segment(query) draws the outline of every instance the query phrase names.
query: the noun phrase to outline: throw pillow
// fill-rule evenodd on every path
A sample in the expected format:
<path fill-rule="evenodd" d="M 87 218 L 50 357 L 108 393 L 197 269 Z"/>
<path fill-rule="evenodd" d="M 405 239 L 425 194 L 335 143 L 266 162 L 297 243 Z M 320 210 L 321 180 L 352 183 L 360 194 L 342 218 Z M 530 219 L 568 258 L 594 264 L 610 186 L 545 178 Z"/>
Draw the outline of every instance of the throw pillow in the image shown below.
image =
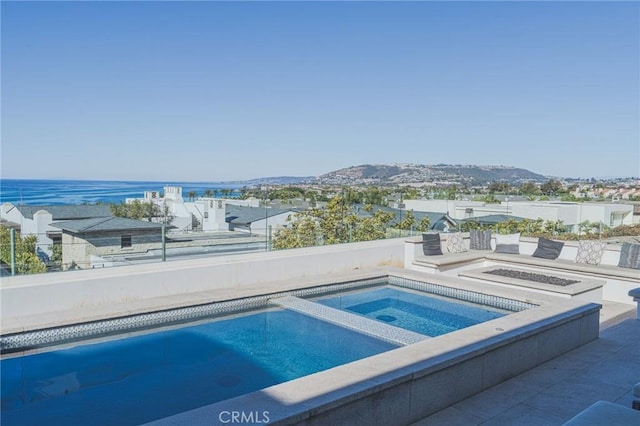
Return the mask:
<path fill-rule="evenodd" d="M 467 251 L 466 246 L 465 248 L 463 237 L 461 232 L 456 232 L 458 233 L 453 233 L 447 234 L 446 246 L 449 253 L 458 253 Z"/>
<path fill-rule="evenodd" d="M 491 250 L 491 230 L 470 230 L 470 248 L 474 250 Z"/>
<path fill-rule="evenodd" d="M 433 234 L 423 234 L 423 251 L 424 255 L 428 256 L 437 255 L 442 255 L 443 253 L 441 247 L 440 236 L 437 232 Z"/>
<path fill-rule="evenodd" d="M 640 269 L 640 244 L 633 244 L 625 242 L 622 246 L 618 266 L 619 267 L 635 269 Z"/>
<path fill-rule="evenodd" d="M 540 237 L 538 240 L 538 244 L 536 249 L 532 256 L 541 258 L 554 260 L 558 258 L 561 252 L 564 245 L 564 242 L 555 241 L 548 239 Z"/>
<path fill-rule="evenodd" d="M 501 235 L 496 235 L 496 246 L 495 253 L 519 254 L 519 247 L 520 233 L 513 234 Z"/>
<path fill-rule="evenodd" d="M 578 249 L 575 261 L 577 263 L 596 265 L 600 264 L 602 258 L 607 244 L 599 241 L 579 241 Z"/>

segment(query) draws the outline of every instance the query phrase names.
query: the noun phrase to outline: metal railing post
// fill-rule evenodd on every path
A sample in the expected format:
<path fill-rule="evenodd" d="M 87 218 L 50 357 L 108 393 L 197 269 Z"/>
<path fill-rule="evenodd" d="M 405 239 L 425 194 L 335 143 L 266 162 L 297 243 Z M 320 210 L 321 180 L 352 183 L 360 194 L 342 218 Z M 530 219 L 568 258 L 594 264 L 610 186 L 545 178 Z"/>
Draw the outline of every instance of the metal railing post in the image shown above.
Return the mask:
<path fill-rule="evenodd" d="M 16 262 L 15 241 L 15 229 L 11 229 L 10 232 L 10 246 L 11 268 L 11 274 L 12 276 L 16 274 Z"/>
<path fill-rule="evenodd" d="M 165 262 L 166 260 L 166 243 L 165 230 L 165 226 L 163 223 L 162 228 L 162 261 Z"/>

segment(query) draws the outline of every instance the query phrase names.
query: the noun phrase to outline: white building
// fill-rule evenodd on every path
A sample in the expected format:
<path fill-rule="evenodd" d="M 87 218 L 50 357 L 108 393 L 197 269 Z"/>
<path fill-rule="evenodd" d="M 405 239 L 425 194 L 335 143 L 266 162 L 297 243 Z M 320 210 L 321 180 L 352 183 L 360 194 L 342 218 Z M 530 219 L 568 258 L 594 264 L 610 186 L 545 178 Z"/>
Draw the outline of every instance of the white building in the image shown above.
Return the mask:
<path fill-rule="evenodd" d="M 51 256 L 51 246 L 61 241 L 62 236 L 61 229 L 51 226 L 53 221 L 61 222 L 74 220 L 88 219 L 113 216 L 108 205 L 15 205 L 11 203 L 3 203 L 0 207 L 0 218 L 3 225 L 17 229 L 22 236 L 37 235 L 36 250 Z"/>
<path fill-rule="evenodd" d="M 270 231 L 273 235 L 277 230 L 281 229 L 290 223 L 289 218 L 293 219 L 296 213 L 296 209 L 265 208 L 245 206 L 240 206 L 228 205 L 226 213 L 226 221 L 231 231 L 239 231 L 248 232 L 252 234 L 267 235 Z"/>
<path fill-rule="evenodd" d="M 166 206 L 169 215 L 174 218 L 171 223 L 175 228 L 173 232 L 179 233 L 193 230 L 195 221 L 199 224 L 198 229 L 206 232 L 221 231 L 229 230 L 229 226 L 225 219 L 225 210 L 227 205 L 259 207 L 259 199 L 251 199 L 245 200 L 201 197 L 194 201 L 185 202 L 182 196 L 182 187 L 165 186 L 163 189 L 164 195 L 162 196 L 158 191 L 145 191 L 144 198 L 130 198 L 126 199 L 126 203 L 132 203 L 137 200 L 137 201 L 157 204 L 163 211 Z"/>
<path fill-rule="evenodd" d="M 534 220 L 541 219 L 548 221 L 562 221 L 564 225 L 573 227 L 573 232 L 578 232 L 578 224 L 586 221 L 600 223 L 610 227 L 633 224 L 633 205 L 616 203 L 593 203 L 529 201 L 504 201 L 499 204 L 489 204 L 482 202 L 450 200 L 404 200 L 405 208 L 417 211 L 434 211 L 445 212 L 455 219 L 466 219 L 499 214 L 515 216 Z"/>

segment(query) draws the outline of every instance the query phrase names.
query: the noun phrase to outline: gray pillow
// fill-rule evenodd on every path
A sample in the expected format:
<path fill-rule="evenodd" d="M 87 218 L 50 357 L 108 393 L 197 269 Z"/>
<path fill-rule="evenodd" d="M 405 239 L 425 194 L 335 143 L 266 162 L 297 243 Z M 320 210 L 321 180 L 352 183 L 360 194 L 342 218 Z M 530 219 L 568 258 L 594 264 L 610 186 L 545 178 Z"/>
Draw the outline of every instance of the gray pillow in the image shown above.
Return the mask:
<path fill-rule="evenodd" d="M 423 251 L 424 255 L 428 256 L 437 255 L 441 255 L 443 254 L 441 246 L 440 236 L 438 233 L 430 234 L 425 233 L 423 236 Z"/>
<path fill-rule="evenodd" d="M 619 267 L 635 269 L 640 269 L 640 244 L 633 244 L 625 242 L 622 246 L 618 266 Z"/>
<path fill-rule="evenodd" d="M 491 250 L 491 230 L 470 230 L 470 249 L 477 250 Z"/>
<path fill-rule="evenodd" d="M 515 234 L 499 235 L 501 234 L 496 235 L 496 246 L 495 253 L 519 254 L 519 243 L 520 233 L 513 233 Z"/>
<path fill-rule="evenodd" d="M 536 249 L 532 256 L 541 258 L 554 260 L 558 258 L 561 252 L 565 242 L 560 242 L 540 237 L 538 240 L 538 244 Z"/>

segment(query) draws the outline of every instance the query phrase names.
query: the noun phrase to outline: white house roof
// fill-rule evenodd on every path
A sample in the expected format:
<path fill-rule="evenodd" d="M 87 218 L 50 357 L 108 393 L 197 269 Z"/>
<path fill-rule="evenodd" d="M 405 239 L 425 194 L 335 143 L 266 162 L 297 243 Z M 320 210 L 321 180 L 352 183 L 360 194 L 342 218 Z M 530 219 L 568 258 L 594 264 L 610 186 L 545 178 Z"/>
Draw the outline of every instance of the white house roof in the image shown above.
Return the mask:
<path fill-rule="evenodd" d="M 227 204 L 225 211 L 225 220 L 227 223 L 231 223 L 235 225 L 249 225 L 254 222 L 285 213 L 290 213 L 292 214 L 300 210 L 295 208 L 287 209 L 240 206 Z"/>
<path fill-rule="evenodd" d="M 133 219 L 117 217 L 113 217 L 72 220 L 61 222 L 55 222 L 50 225 L 71 233 L 90 233 L 116 231 L 147 230 L 161 230 L 163 225 L 159 223 L 150 222 Z"/>
<path fill-rule="evenodd" d="M 16 207 L 20 212 L 24 218 L 33 219 L 33 215 L 40 210 L 44 210 L 51 214 L 53 220 L 62 220 L 83 219 L 112 216 L 109 205 L 17 205 Z"/>

